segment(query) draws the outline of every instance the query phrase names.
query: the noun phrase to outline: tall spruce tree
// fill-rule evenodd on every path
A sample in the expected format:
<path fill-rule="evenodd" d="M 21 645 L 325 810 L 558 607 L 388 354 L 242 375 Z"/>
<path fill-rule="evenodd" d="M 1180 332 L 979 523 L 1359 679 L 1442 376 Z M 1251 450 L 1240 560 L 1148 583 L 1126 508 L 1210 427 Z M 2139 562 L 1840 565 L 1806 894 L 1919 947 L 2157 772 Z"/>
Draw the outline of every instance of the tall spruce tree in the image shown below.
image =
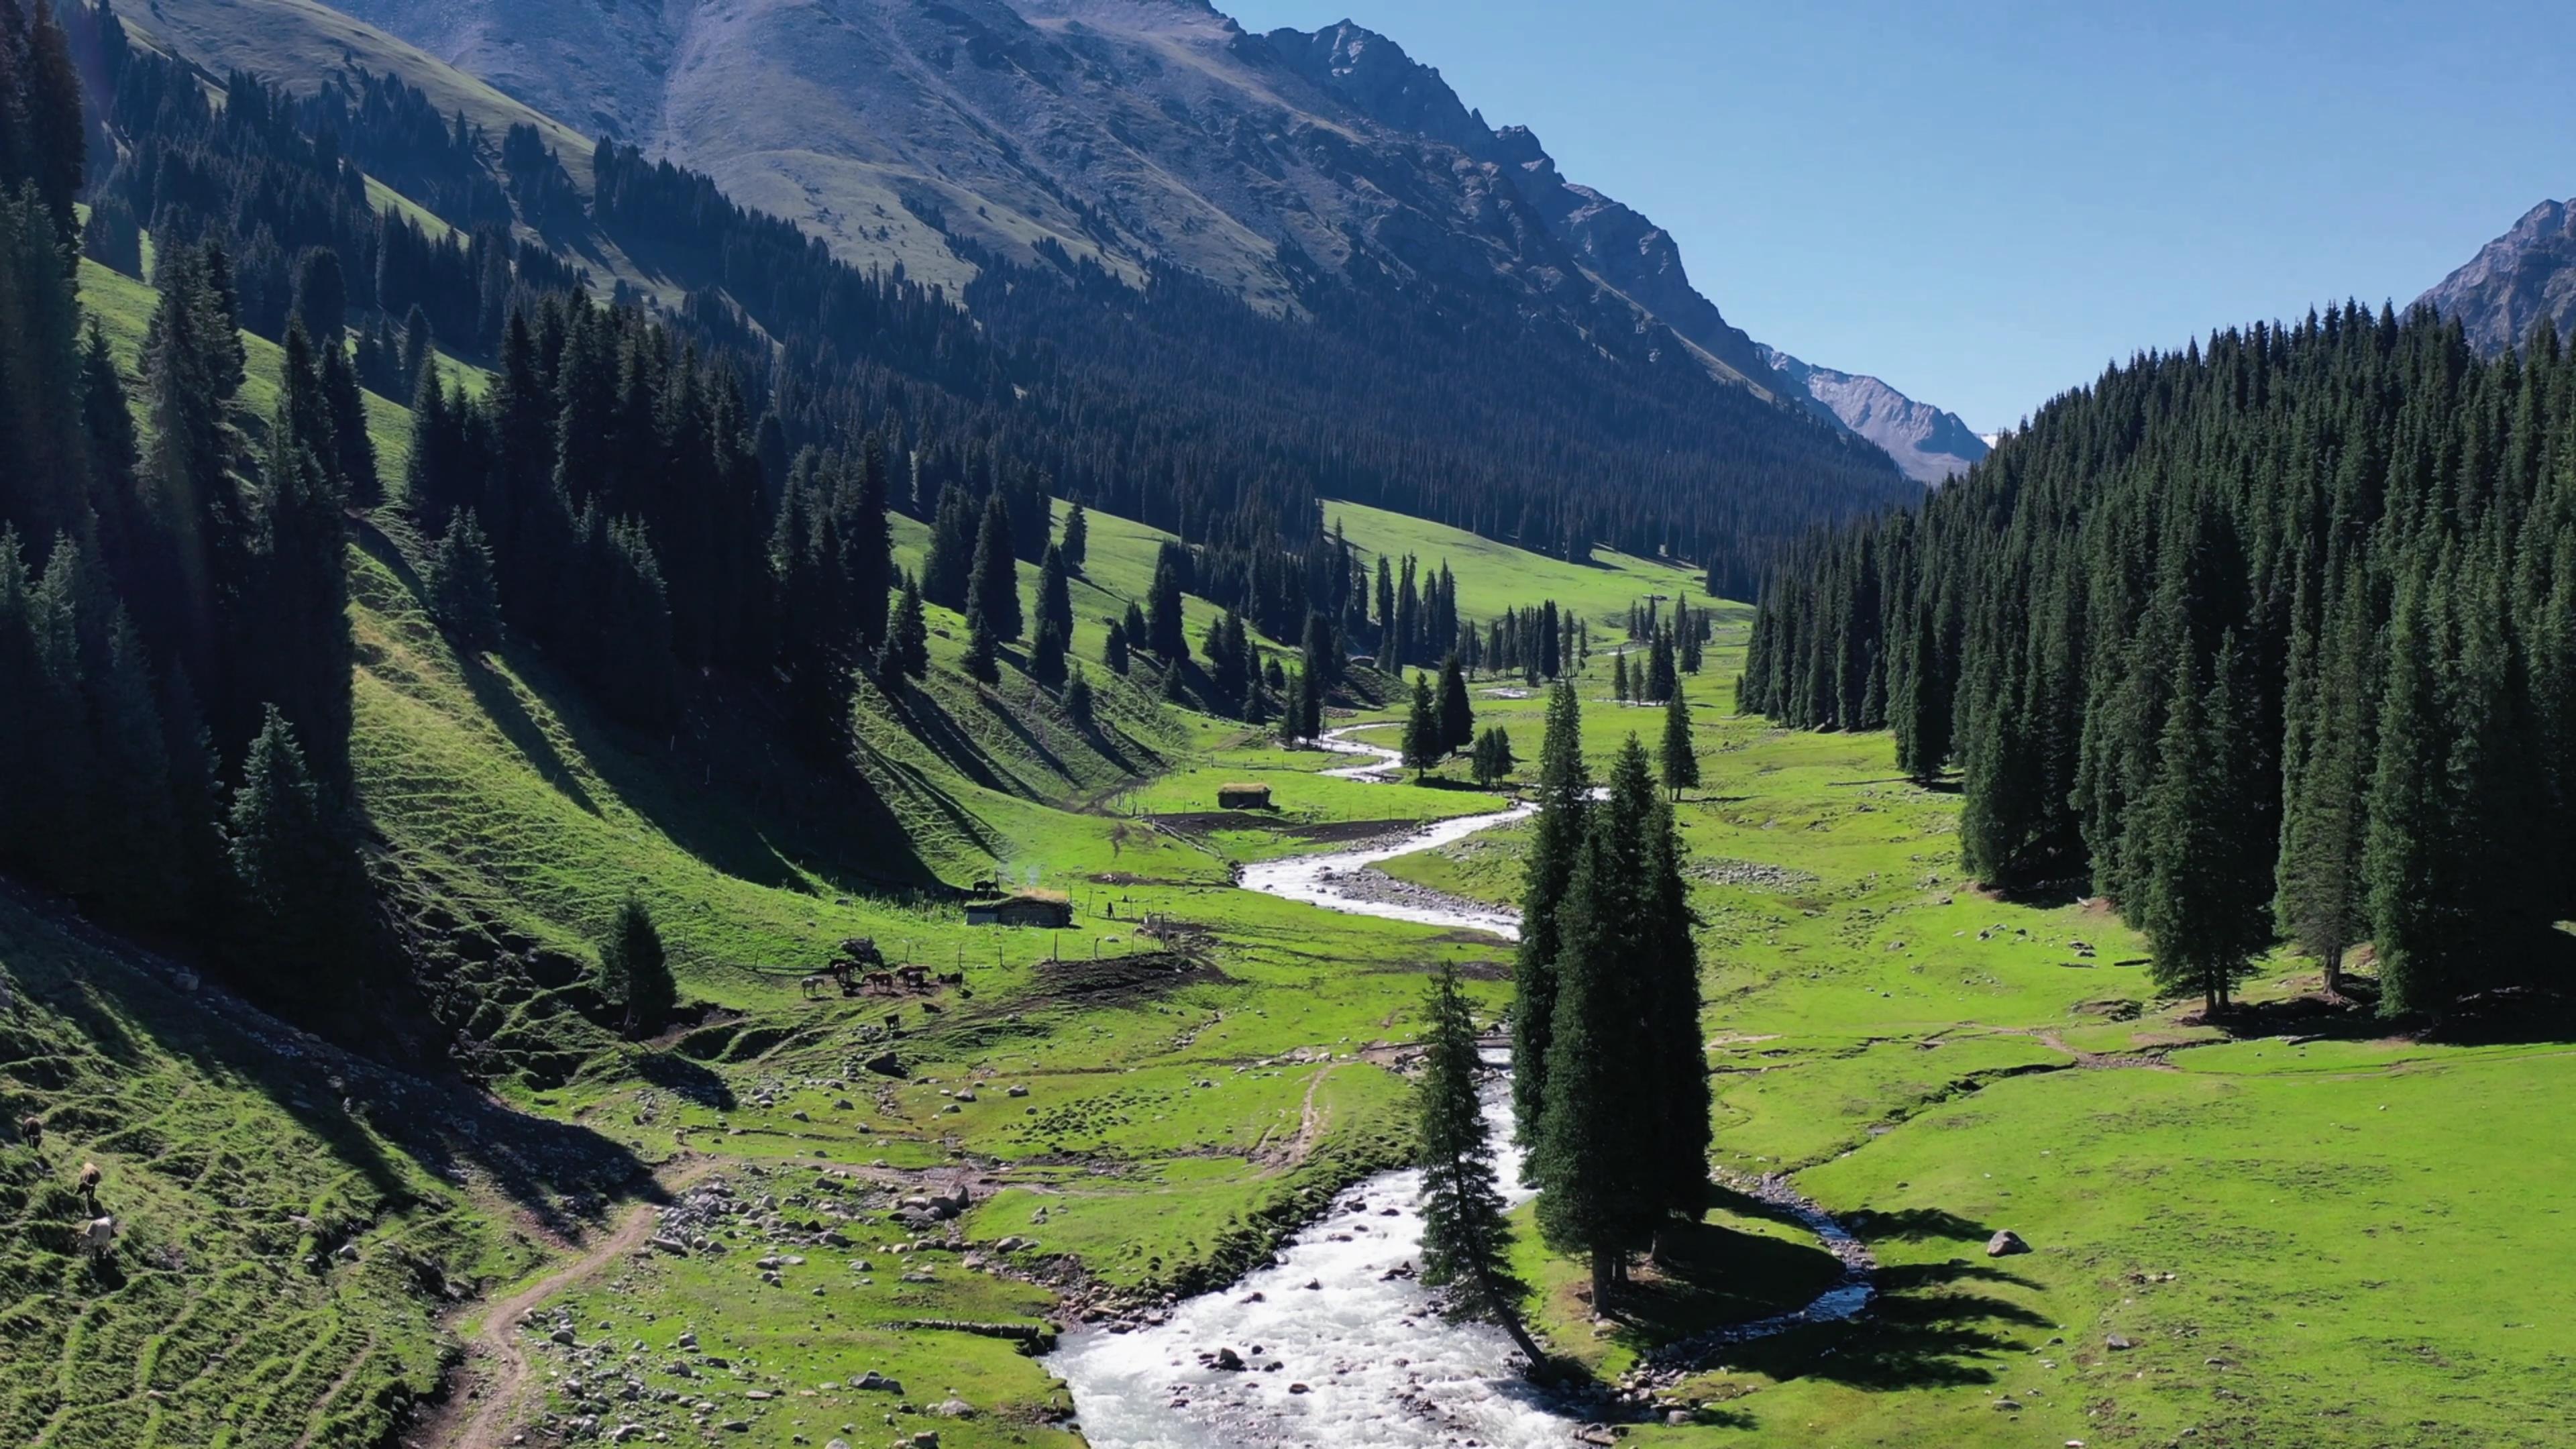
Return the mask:
<path fill-rule="evenodd" d="M 1493 1149 L 1479 1091 L 1480 1057 L 1474 1021 L 1453 965 L 1444 963 L 1434 980 L 1426 1006 L 1422 1074 L 1417 1089 L 1418 1163 L 1423 1174 L 1421 1281 L 1428 1287 L 1461 1289 L 1453 1303 L 1461 1316 L 1500 1322 L 1536 1372 L 1548 1361 L 1519 1319 L 1518 1303 L 1528 1290 L 1509 1264 L 1512 1234 L 1497 1181 Z"/>
<path fill-rule="evenodd" d="M 1437 704 L 1438 732 L 1444 754 L 1468 748 L 1475 739 L 1474 715 L 1460 657 L 1454 650 L 1444 661 L 1441 672 Z"/>
<path fill-rule="evenodd" d="M 1411 703 L 1404 732 L 1401 752 L 1403 765 L 1415 771 L 1417 781 L 1438 765 L 1446 753 L 1437 702 L 1428 675 L 1417 671 L 1414 680 Z"/>
<path fill-rule="evenodd" d="M 1524 874 L 1520 932 L 1514 969 L 1513 1052 L 1515 1123 L 1525 1145 L 1535 1140 L 1547 1087 L 1557 989 L 1556 974 L 1562 936 L 1557 916 L 1568 892 L 1585 834 L 1590 782 L 1581 751 L 1579 703 L 1570 681 L 1551 689 L 1533 799 L 1538 808 Z"/>
<path fill-rule="evenodd" d="M 1700 770 L 1694 743 L 1690 710 L 1683 692 L 1677 685 L 1667 700 L 1660 752 L 1660 770 L 1662 782 L 1672 801 L 1680 800 L 1684 792 L 1700 785 Z"/>
<path fill-rule="evenodd" d="M 2197 991 L 2212 1015 L 2226 1008 L 2234 985 L 2250 971 L 2252 960 L 2268 945 L 2271 932 L 2265 869 L 2271 857 L 2254 796 L 2252 750 L 2236 679 L 2241 663 L 2232 634 L 2209 667 L 2206 690 L 2198 683 L 2199 668 L 2186 653 L 2173 670 L 2175 694 L 2159 745 L 2159 774 L 2147 801 L 2146 879 L 2141 923 L 2151 938 L 2154 979 L 2167 992 Z"/>

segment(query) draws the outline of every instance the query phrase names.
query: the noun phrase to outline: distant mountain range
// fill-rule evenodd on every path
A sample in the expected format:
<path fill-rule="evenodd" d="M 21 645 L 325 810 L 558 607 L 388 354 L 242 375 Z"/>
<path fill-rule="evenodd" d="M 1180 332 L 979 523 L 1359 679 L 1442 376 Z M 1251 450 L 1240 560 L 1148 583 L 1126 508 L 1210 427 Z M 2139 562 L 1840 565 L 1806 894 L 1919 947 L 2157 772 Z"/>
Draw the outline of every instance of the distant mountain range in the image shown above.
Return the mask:
<path fill-rule="evenodd" d="M 1392 40 L 1352 23 L 1255 35 L 1200 0 L 681 0 L 648 5 L 579 0 L 338 0 L 337 8 L 414 44 L 544 113 L 709 174 L 737 201 L 792 218 L 847 260 L 953 284 L 974 276 L 982 253 L 1026 264 L 1057 250 L 1134 281 L 1166 265 L 1212 280 L 1271 312 L 1310 311 L 1318 278 L 1429 295 L 1465 287 L 1578 330 L 1612 353 L 1679 349 L 1713 374 L 1885 447 L 1911 477 L 1942 477 L 1966 430 L 1875 382 L 1807 369 L 1791 380 L 1689 280 L 1673 237 L 1630 206 L 1569 180 L 1526 127 L 1495 127 Z M 159 0 L 154 12 L 217 29 L 240 0 Z"/>
<path fill-rule="evenodd" d="M 2490 357 L 2527 341 L 2534 326 L 2545 317 L 2565 336 L 2576 319 L 2576 201 L 2542 201 L 2525 214 L 2514 226 L 2417 300 L 2462 323 L 2471 344 Z"/>
<path fill-rule="evenodd" d="M 1764 362 L 1815 409 L 1887 451 L 1909 477 L 1933 485 L 1963 472 L 1991 451 L 1990 443 L 1955 414 L 1913 400 L 1877 378 L 1811 365 L 1777 349 L 1762 345 L 1758 350 Z"/>

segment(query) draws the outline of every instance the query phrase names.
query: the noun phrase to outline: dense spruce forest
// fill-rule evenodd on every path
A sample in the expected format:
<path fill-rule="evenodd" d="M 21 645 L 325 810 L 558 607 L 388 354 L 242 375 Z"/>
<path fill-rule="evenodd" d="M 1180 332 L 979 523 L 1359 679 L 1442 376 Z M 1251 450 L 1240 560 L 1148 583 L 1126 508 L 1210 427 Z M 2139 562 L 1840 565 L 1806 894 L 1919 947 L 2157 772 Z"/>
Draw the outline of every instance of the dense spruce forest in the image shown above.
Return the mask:
<path fill-rule="evenodd" d="M 2576 365 L 2545 326 L 2522 354 L 2482 362 L 2453 323 L 2349 306 L 2298 323 L 2225 332 L 2177 353 L 2142 356 L 2052 403 L 1984 463 L 1925 505 L 1809 539 L 1763 593 L 1740 703 L 1795 726 L 1893 730 L 1899 766 L 1927 780 L 1956 765 L 1966 794 L 1960 851 L 1978 877 L 2015 890 L 2082 880 L 2152 936 L 2160 982 L 2220 1004 L 2277 936 L 2321 963 L 2334 990 L 2348 949 L 2368 945 L 2385 1014 L 2447 1013 L 2478 992 L 2569 982 L 2558 921 L 2575 913 L 2576 669 Z"/>

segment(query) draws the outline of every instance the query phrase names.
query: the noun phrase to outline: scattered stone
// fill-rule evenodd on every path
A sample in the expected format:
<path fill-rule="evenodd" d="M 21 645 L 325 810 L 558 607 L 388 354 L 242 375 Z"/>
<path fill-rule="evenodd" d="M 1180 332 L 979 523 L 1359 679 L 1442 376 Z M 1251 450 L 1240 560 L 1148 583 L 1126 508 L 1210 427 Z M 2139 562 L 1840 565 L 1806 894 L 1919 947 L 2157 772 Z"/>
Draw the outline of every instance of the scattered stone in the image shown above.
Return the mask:
<path fill-rule="evenodd" d="M 1986 1247 L 1986 1255 L 1995 1258 L 2027 1253 L 2031 1251 L 2027 1243 L 2011 1230 L 2000 1230 L 1992 1236 Z"/>
<path fill-rule="evenodd" d="M 2119 1334 L 2111 1334 L 2106 1339 L 2106 1348 L 2116 1352 L 2124 1352 L 2133 1349 L 2136 1345 L 2131 1339 Z"/>
<path fill-rule="evenodd" d="M 1292 1382 L 1288 1388 L 1288 1392 L 1293 1395 L 1302 1395 L 1311 1392 L 1310 1386 L 1303 1382 Z"/>

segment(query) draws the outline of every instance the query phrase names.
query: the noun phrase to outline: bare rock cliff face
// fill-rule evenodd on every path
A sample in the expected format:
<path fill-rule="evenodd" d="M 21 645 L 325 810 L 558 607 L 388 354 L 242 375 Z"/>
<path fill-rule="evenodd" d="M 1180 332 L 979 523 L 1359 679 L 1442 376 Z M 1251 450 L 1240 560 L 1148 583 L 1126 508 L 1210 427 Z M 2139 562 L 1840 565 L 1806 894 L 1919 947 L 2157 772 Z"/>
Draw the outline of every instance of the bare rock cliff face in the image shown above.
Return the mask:
<path fill-rule="evenodd" d="M 2544 201 L 2525 214 L 2509 231 L 2483 247 L 2475 257 L 2417 300 L 2461 322 L 2470 343 L 2488 357 L 2528 342 L 2535 325 L 2546 319 L 2565 337 L 2576 323 L 2576 201 Z"/>
<path fill-rule="evenodd" d="M 1877 378 L 1813 366 L 1766 346 L 1762 356 L 1800 398 L 1890 454 L 1909 477 L 1934 485 L 1962 472 L 1991 451 L 1989 443 L 1954 414 L 1911 399 Z"/>

